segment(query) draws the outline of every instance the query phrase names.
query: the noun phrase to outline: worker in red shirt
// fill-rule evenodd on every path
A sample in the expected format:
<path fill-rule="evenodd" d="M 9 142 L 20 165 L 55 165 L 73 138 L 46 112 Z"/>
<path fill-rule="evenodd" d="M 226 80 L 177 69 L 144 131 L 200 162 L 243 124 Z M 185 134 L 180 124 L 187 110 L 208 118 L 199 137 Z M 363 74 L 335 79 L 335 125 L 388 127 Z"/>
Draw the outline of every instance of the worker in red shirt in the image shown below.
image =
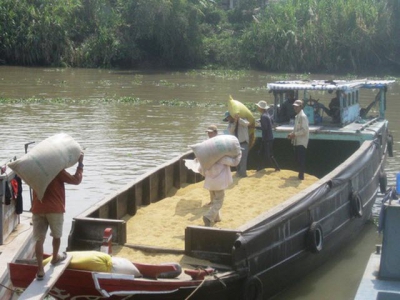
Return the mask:
<path fill-rule="evenodd" d="M 42 200 L 39 200 L 34 190 L 33 193 L 33 202 L 31 210 L 32 214 L 33 236 L 36 242 L 35 247 L 35 252 L 38 265 L 38 269 L 36 277 L 37 280 L 43 280 L 44 276 L 43 257 L 43 247 L 48 228 L 50 227 L 51 235 L 53 237 L 52 246 L 53 247 L 51 264 L 55 265 L 66 258 L 66 253 L 59 253 L 63 228 L 65 208 L 65 183 L 70 184 L 77 185 L 81 184 L 83 171 L 83 153 L 80 154 L 76 171 L 74 175 L 70 174 L 66 170 L 62 170 L 50 183 L 46 189 Z"/>

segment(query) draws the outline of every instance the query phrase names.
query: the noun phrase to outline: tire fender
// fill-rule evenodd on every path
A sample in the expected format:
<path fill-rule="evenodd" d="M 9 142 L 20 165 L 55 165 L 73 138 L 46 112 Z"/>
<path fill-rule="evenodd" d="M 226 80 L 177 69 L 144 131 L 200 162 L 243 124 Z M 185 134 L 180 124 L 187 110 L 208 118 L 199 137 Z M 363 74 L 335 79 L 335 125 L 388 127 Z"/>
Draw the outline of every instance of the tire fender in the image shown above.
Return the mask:
<path fill-rule="evenodd" d="M 244 300 L 262 300 L 263 298 L 263 285 L 261 281 L 257 276 L 253 276 L 246 280 L 244 284 L 243 291 L 241 299 Z"/>
<path fill-rule="evenodd" d="M 317 222 L 313 222 L 310 226 L 307 236 L 307 245 L 310 251 L 314 253 L 319 253 L 323 248 L 323 233 L 322 226 Z"/>
<path fill-rule="evenodd" d="M 393 157 L 393 137 L 390 133 L 387 138 L 387 149 L 389 157 Z"/>
<path fill-rule="evenodd" d="M 352 215 L 359 218 L 362 217 L 363 213 L 363 205 L 362 200 L 358 192 L 353 191 L 353 192 L 350 193 L 350 197 L 349 198 Z"/>

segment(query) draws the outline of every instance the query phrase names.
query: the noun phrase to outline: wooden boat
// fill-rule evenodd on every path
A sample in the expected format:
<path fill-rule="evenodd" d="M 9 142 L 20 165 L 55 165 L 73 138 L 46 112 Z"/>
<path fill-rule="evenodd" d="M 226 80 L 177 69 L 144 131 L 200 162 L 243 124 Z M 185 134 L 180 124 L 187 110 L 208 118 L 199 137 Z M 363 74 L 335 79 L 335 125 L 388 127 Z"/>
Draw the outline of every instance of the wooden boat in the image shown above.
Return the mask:
<path fill-rule="evenodd" d="M 140 276 L 132 274 L 121 274 L 109 272 L 99 272 L 70 268 L 66 269 L 59 279 L 50 294 L 57 299 L 70 299 L 76 297 L 84 298 L 87 297 L 91 299 L 98 298 L 123 299 L 130 295 L 135 295 L 135 299 L 186 299 L 194 289 L 204 284 L 206 276 L 212 276 L 216 275 L 214 269 L 210 268 L 200 270 L 188 270 L 182 275 L 180 265 L 175 263 L 160 264 L 158 265 L 137 263 L 133 262 L 133 264 L 141 274 Z M 28 287 L 35 277 L 37 269 L 35 260 L 21 260 L 9 264 L 10 273 L 14 285 L 20 287 Z M 73 256 L 74 252 L 70 252 Z"/>
<path fill-rule="evenodd" d="M 299 193 L 290 197 L 281 204 L 234 229 L 197 226 L 185 227 L 184 249 L 177 251 L 188 257 L 204 260 L 209 263 L 195 266 L 202 268 L 212 268 L 212 274 L 198 281 L 190 276 L 167 280 L 155 279 L 123 278 L 119 276 L 94 272 L 68 271 L 65 281 L 69 284 L 84 285 L 81 289 L 75 289 L 60 280 L 51 294 L 58 299 L 70 299 L 84 295 L 98 297 L 99 291 L 106 291 L 111 298 L 136 299 L 234 299 L 268 299 L 326 261 L 352 239 L 356 237 L 369 218 L 378 191 L 386 190 L 385 162 L 387 155 L 391 153 L 393 144 L 385 117 L 387 87 L 394 81 L 353 80 L 349 81 L 284 81 L 267 84 L 274 97 L 273 117 L 277 117 L 286 94 L 291 90 L 306 103 L 304 109 L 310 121 L 310 140 L 307 152 L 307 173 L 317 176 L 319 180 Z M 117 192 L 108 196 L 74 219 L 68 242 L 68 251 L 97 250 L 102 246 L 104 228 L 111 228 L 113 233 L 111 241 L 114 245 L 127 245 L 127 226 L 124 216 L 129 215 L 134 217 L 141 206 L 147 206 L 165 199 L 171 189 L 202 181 L 201 176 L 187 169 L 184 160 L 194 158 L 193 152 L 188 152 L 143 175 Z M 293 128 L 289 121 L 277 123 L 274 132 L 274 153 L 282 169 L 296 170 L 291 145 L 286 136 Z M 338 95 L 340 106 L 340 119 L 333 124 L 330 116 L 324 116 L 319 102 L 310 98 L 317 93 L 332 93 Z M 177 250 L 143 245 L 128 245 L 134 248 L 155 254 L 172 253 Z M 257 154 L 260 134 L 257 130 L 257 140 L 249 156 L 249 169 L 256 169 L 258 162 Z M 359 101 L 365 91 L 374 91 L 370 105 L 365 109 L 361 109 Z M 13 281 L 17 287 L 25 288 L 34 273 L 26 273 L 26 280 Z M 372 104 L 376 104 L 379 111 L 374 115 L 369 115 Z M 97 291 L 85 289 L 89 286 L 95 286 Z"/>
<path fill-rule="evenodd" d="M 0 197 L 1 201 L 0 210 L 0 293 L 0 299 L 10 299 L 14 291 L 8 271 L 8 263 L 13 262 L 19 259 L 32 258 L 34 251 L 34 245 L 32 233 L 32 228 L 30 224 L 31 217 L 29 213 L 23 212 L 21 204 L 16 198 L 19 192 L 14 193 L 11 183 L 15 180 L 15 175 L 4 163 L 1 167 L 0 182 Z"/>

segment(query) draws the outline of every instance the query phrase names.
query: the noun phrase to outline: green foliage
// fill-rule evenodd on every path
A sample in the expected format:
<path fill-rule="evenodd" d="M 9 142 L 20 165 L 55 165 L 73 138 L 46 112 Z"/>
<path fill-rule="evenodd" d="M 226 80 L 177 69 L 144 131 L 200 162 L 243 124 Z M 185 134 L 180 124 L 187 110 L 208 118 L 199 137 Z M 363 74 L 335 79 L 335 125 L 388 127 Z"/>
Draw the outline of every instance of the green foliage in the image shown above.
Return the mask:
<path fill-rule="evenodd" d="M 74 37 L 75 45 L 75 51 L 73 59 L 71 61 L 71 65 L 85 67 L 111 67 L 123 57 L 123 46 L 120 38 L 119 29 L 121 25 L 121 19 L 119 7 L 113 1 L 107 0 L 98 0 L 96 1 L 84 0 L 81 9 L 78 13 L 79 17 L 79 22 L 82 34 L 78 34 Z"/>
<path fill-rule="evenodd" d="M 0 54 L 5 63 L 16 63 L 24 65 L 40 65 L 59 64 L 63 62 L 64 58 L 70 56 L 73 47 L 68 35 L 68 28 L 74 27 L 74 13 L 80 6 L 80 0 L 66 0 L 62 1 L 54 0 L 21 1 L 7 0 L 2 0 L 0 7 Z"/>
<path fill-rule="evenodd" d="M 242 60 L 247 61 L 252 65 L 273 71 L 286 71 L 290 72 L 299 71 L 339 72 L 345 70 L 361 71 L 365 67 L 380 66 L 388 50 L 387 46 L 393 37 L 390 28 L 390 15 L 383 2 L 372 0 L 324 0 L 311 0 L 305 1 L 288 0 L 279 2 L 270 6 L 265 10 L 260 18 L 261 23 L 254 23 L 245 30 L 241 40 Z M 384 13 L 388 14 L 385 19 Z"/>
<path fill-rule="evenodd" d="M 222 0 L 60 0 L 1 0 L 0 11 L 0 64 L 88 67 L 149 67 L 188 68 L 201 67 L 211 69 L 219 68 L 234 69 L 252 68 L 269 71 L 290 72 L 348 72 L 357 73 L 371 69 L 400 70 L 400 60 L 398 56 L 400 45 L 400 2 L 396 0 L 290 0 L 270 1 L 266 6 L 262 0 L 238 1 L 238 5 L 232 10 L 226 10 Z"/>
<path fill-rule="evenodd" d="M 121 0 L 123 26 L 121 34 L 124 38 L 124 45 L 133 45 L 134 49 L 137 53 L 129 63 L 138 63 L 139 59 L 171 67 L 181 67 L 195 64 L 198 58 L 202 40 L 199 31 L 199 24 L 198 20 L 200 11 L 196 6 L 185 0 Z"/>

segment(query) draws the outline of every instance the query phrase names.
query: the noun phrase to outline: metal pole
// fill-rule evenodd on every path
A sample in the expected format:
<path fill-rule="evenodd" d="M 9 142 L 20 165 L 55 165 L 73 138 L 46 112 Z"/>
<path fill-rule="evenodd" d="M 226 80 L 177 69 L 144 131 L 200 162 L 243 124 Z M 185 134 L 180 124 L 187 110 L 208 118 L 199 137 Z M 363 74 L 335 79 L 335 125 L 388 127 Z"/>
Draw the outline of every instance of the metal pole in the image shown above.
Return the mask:
<path fill-rule="evenodd" d="M 27 154 L 29 145 L 36 143 L 34 141 L 32 142 L 27 143 L 24 145 L 25 149 L 25 154 Z M 30 186 L 29 187 L 29 193 L 30 197 L 31 207 L 32 208 L 33 201 L 32 196 L 32 190 Z"/>

